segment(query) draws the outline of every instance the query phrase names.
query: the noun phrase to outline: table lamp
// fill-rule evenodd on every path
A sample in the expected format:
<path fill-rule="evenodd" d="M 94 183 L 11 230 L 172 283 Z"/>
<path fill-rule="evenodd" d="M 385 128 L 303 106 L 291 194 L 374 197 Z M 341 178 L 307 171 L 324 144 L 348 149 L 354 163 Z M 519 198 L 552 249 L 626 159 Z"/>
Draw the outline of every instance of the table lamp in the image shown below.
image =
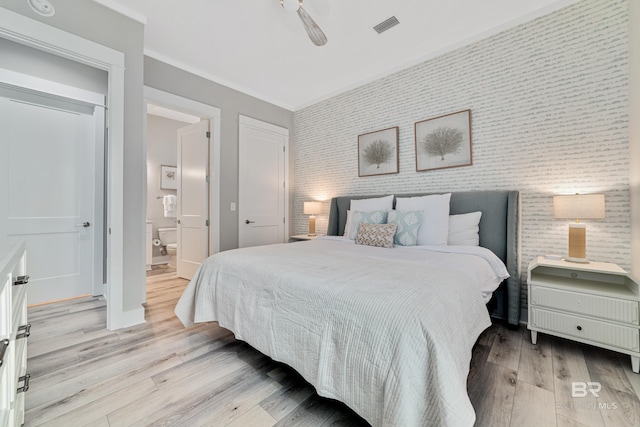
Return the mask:
<path fill-rule="evenodd" d="M 573 195 L 559 195 L 553 197 L 553 201 L 554 217 L 560 219 L 575 219 L 575 223 L 569 223 L 568 244 L 568 257 L 565 258 L 566 261 L 582 263 L 588 263 L 586 256 L 586 224 L 580 223 L 580 219 L 601 219 L 605 218 L 605 198 L 603 194 L 592 194 L 588 195 L 578 194 Z"/>
<path fill-rule="evenodd" d="M 309 227 L 308 236 L 316 236 L 315 225 L 315 215 L 322 213 L 322 204 L 319 202 L 304 202 L 304 214 L 309 215 Z"/>

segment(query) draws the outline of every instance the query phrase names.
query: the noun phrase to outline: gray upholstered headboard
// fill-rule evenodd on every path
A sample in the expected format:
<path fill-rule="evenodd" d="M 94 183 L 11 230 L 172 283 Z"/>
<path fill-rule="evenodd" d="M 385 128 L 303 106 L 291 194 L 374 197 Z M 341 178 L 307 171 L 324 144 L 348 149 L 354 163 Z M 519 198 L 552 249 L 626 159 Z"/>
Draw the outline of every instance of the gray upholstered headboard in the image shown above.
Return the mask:
<path fill-rule="evenodd" d="M 518 325 L 520 318 L 520 308 L 519 237 L 519 191 L 510 191 L 492 190 L 486 191 L 452 192 L 450 203 L 450 214 L 457 214 L 481 211 L 482 215 L 479 228 L 480 245 L 493 251 L 505 264 L 511 277 L 505 281 L 495 293 L 495 307 L 492 312 L 493 316 L 507 320 L 509 324 Z M 350 206 L 350 200 L 377 197 L 382 196 L 347 196 L 332 198 L 331 203 L 327 235 L 343 235 L 346 222 L 346 213 Z M 412 197 L 438 193 L 423 193 L 421 194 L 401 194 L 397 197 Z"/>

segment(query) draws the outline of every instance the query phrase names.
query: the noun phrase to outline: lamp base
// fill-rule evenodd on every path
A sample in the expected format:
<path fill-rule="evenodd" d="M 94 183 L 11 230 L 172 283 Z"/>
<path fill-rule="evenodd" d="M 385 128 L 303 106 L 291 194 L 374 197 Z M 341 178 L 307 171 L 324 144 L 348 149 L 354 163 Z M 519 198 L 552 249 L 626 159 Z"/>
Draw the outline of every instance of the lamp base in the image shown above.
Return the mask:
<path fill-rule="evenodd" d="M 314 215 L 311 215 L 309 218 L 309 225 L 308 236 L 315 236 L 316 234 L 316 230 L 315 225 L 316 219 Z"/>
<path fill-rule="evenodd" d="M 568 255 L 565 259 L 566 261 L 578 263 L 588 263 L 586 256 L 586 228 L 585 224 L 579 223 L 573 223 L 569 225 L 568 242 Z"/>
<path fill-rule="evenodd" d="M 566 261 L 569 262 L 577 263 L 588 264 L 591 262 L 584 258 L 567 257 L 563 259 Z"/>

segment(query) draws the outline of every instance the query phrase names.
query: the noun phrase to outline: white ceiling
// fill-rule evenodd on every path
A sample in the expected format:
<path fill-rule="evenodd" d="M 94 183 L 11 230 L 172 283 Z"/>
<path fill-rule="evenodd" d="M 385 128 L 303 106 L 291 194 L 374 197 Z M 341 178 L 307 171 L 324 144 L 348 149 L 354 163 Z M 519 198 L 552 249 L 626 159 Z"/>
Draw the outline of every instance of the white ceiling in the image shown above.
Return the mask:
<path fill-rule="evenodd" d="M 152 0 L 94 0 L 145 23 L 145 54 L 230 87 L 294 111 L 403 68 L 577 2 L 576 0 L 304 0 L 303 6 L 327 35 L 328 43 L 322 47 L 313 46 L 296 13 L 283 10 L 278 0 L 190 0 L 186 1 Z M 371 27 L 394 15 L 401 23 L 380 35 Z"/>

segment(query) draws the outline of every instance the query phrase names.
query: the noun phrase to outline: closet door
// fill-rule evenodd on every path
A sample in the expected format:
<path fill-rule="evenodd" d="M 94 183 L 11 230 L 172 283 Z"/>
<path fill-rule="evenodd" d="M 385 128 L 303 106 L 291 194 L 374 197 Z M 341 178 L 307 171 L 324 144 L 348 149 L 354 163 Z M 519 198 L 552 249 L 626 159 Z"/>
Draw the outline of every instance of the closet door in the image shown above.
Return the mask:
<path fill-rule="evenodd" d="M 287 129 L 240 115 L 239 140 L 239 160 L 238 164 L 239 182 L 239 246 L 244 247 L 280 243 L 284 243 L 288 237 L 287 233 L 288 227 L 286 219 L 288 210 L 287 188 L 287 165 L 288 129 Z"/>
<path fill-rule="evenodd" d="M 0 212 L 0 220 L 6 223 L 7 240 L 25 239 L 31 276 L 28 291 L 29 304 L 39 303 L 93 293 L 95 221 L 94 216 L 94 199 L 95 179 L 94 166 L 95 136 L 93 108 L 33 93 L 25 93 L 0 87 L 0 160 L 0 195 L 7 205 Z"/>

